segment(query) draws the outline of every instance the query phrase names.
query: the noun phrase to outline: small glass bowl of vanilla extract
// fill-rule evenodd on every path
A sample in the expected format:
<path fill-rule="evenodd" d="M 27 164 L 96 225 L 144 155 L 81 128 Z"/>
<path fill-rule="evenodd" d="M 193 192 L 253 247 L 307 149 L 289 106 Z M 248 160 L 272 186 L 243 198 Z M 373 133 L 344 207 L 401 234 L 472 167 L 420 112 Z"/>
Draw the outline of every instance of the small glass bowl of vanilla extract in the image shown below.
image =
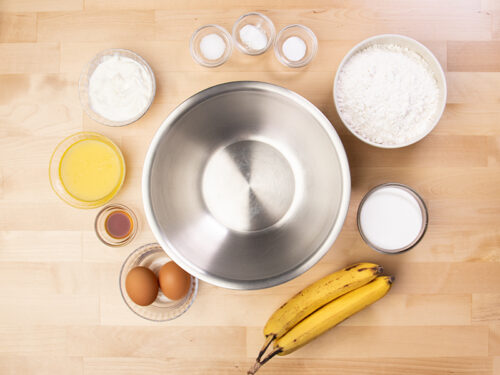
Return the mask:
<path fill-rule="evenodd" d="M 114 247 L 123 246 L 131 242 L 138 230 L 138 221 L 136 216 L 132 210 L 125 206 L 120 204 L 109 204 L 100 211 L 96 217 L 95 224 L 95 231 L 98 238 L 106 245 Z"/>

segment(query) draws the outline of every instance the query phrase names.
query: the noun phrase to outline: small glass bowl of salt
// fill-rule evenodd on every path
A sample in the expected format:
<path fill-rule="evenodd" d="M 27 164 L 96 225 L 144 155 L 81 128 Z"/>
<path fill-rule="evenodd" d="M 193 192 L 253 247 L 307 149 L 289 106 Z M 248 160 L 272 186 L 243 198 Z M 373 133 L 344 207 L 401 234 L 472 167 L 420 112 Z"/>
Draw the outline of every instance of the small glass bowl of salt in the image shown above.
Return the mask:
<path fill-rule="evenodd" d="M 209 24 L 198 28 L 193 34 L 190 41 L 190 51 L 194 60 L 201 65 L 207 67 L 216 67 L 225 63 L 230 58 L 232 51 L 232 42 L 231 35 L 221 26 L 213 24 Z"/>
<path fill-rule="evenodd" d="M 297 68 L 305 66 L 310 63 L 317 53 L 318 46 L 318 42 L 316 37 L 312 30 L 305 26 L 298 24 L 292 24 L 294 25 L 289 25 L 282 29 L 278 34 L 274 48 L 275 54 L 279 61 L 286 66 L 293 68 Z"/>
<path fill-rule="evenodd" d="M 275 37 L 275 28 L 273 23 L 266 15 L 256 12 L 250 12 L 239 17 L 235 23 L 232 30 L 232 36 L 237 48 L 242 52 L 249 55 L 260 55 L 267 51 L 272 44 Z"/>

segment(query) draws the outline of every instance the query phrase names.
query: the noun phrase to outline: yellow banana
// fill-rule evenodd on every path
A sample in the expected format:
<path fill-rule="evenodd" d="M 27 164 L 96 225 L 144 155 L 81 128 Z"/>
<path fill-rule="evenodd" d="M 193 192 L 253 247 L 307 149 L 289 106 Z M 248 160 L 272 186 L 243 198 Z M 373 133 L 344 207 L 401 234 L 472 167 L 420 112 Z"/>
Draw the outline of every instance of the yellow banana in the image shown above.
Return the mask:
<path fill-rule="evenodd" d="M 314 311 L 338 297 L 362 286 L 373 280 L 376 276 L 382 274 L 384 268 L 372 263 L 358 263 L 333 273 L 319 280 L 305 288 L 275 311 L 269 319 L 264 328 L 264 332 L 267 344 L 274 339 L 278 339 L 282 336 L 291 328 Z"/>
<path fill-rule="evenodd" d="M 359 311 L 383 297 L 389 290 L 394 279 L 389 276 L 382 276 L 377 278 L 373 281 L 334 300 L 321 308 L 300 322 L 279 339 L 275 343 L 274 352 L 279 355 L 286 355 L 298 349 L 323 333 Z"/>

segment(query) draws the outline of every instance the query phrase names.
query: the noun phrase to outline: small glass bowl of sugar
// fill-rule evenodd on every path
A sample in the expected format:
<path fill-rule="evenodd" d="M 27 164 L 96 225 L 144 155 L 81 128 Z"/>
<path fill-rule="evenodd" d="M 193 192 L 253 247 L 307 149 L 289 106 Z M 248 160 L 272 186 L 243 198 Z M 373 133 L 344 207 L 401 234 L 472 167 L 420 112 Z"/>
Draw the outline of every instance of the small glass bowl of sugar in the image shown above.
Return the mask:
<path fill-rule="evenodd" d="M 201 65 L 207 67 L 216 67 L 225 63 L 231 55 L 232 51 L 232 41 L 231 36 L 225 29 L 218 25 L 210 24 L 198 28 L 193 34 L 190 41 L 190 51 L 194 60 Z"/>
<path fill-rule="evenodd" d="M 273 23 L 266 15 L 256 12 L 251 12 L 240 16 L 235 23 L 232 30 L 232 35 L 237 48 L 242 52 L 249 55 L 260 55 L 267 51 L 274 41 L 275 35 L 275 28 Z"/>
<path fill-rule="evenodd" d="M 297 68 L 305 66 L 311 62 L 317 53 L 318 46 L 318 42 L 316 37 L 312 30 L 305 26 L 298 24 L 285 26 L 278 34 L 274 48 L 275 54 L 278 60 L 284 65 L 293 68 Z"/>

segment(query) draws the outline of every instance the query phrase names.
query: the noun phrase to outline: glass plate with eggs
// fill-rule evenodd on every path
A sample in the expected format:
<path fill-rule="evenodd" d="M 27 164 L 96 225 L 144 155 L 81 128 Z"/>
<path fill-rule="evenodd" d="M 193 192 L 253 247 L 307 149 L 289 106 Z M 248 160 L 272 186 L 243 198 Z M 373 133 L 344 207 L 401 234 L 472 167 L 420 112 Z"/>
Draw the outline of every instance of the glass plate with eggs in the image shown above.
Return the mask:
<path fill-rule="evenodd" d="M 184 271 L 169 258 L 159 244 L 153 243 L 138 248 L 129 255 L 122 266 L 119 279 L 121 295 L 129 308 L 136 314 L 145 319 L 159 322 L 175 319 L 187 311 L 194 301 L 198 288 L 198 280 Z"/>

